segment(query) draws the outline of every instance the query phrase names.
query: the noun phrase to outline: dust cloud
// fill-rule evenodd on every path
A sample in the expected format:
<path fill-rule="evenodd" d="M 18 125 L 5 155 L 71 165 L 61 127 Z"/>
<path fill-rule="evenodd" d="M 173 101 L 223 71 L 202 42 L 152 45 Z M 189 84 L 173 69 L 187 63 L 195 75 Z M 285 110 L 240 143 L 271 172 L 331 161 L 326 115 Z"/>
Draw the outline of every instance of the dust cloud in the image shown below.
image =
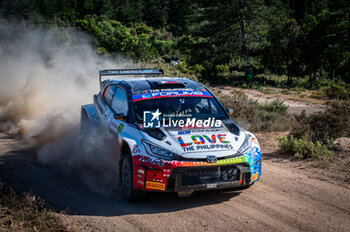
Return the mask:
<path fill-rule="evenodd" d="M 28 26 L 24 27 L 15 26 L 0 29 L 0 131 L 15 135 L 27 142 L 38 149 L 38 160 L 44 164 L 57 168 L 68 174 L 78 176 L 92 189 L 99 192 L 110 190 L 117 177 L 117 166 L 115 162 L 115 149 L 110 146 L 108 138 L 96 131 L 83 135 L 79 134 L 80 112 L 81 105 L 91 103 L 93 94 L 98 92 L 99 85 L 98 80 L 98 69 L 132 67 L 132 62 L 120 56 L 112 59 L 102 58 L 97 55 L 89 37 L 73 28 L 41 28 Z"/>

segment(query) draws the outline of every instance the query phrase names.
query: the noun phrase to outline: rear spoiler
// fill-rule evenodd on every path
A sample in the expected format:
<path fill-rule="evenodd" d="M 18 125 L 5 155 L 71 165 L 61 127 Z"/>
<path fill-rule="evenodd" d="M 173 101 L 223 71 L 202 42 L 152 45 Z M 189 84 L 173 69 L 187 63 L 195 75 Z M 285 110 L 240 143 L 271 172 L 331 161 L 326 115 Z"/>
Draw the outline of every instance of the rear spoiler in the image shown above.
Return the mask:
<path fill-rule="evenodd" d="M 101 81 L 103 76 L 118 76 L 131 75 L 138 76 L 136 75 L 141 75 L 145 76 L 146 75 L 164 75 L 164 70 L 160 69 L 107 69 L 103 70 L 99 70 L 99 81 L 101 86 Z"/>

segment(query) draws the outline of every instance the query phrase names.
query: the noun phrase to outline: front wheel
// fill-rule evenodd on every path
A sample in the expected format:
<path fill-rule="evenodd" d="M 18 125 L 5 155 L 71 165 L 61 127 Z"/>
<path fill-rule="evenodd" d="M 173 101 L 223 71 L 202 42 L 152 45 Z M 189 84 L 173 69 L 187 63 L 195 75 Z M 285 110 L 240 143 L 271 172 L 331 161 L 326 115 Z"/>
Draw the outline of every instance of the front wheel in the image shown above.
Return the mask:
<path fill-rule="evenodd" d="M 122 173 L 121 171 L 122 177 L 121 179 L 122 183 L 122 192 L 124 197 L 129 201 L 135 201 L 142 200 L 145 196 L 145 192 L 140 190 L 134 189 L 133 186 L 133 166 L 130 155 L 126 155 L 123 159 L 122 166 Z"/>

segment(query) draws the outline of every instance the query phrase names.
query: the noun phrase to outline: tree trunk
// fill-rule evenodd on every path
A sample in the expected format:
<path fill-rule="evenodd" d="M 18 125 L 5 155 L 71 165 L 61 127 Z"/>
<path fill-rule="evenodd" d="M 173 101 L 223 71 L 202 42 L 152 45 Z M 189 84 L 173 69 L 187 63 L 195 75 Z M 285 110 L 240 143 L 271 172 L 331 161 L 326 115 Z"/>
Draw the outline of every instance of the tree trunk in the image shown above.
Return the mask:
<path fill-rule="evenodd" d="M 245 65 L 244 69 L 245 73 L 245 77 L 247 80 L 252 78 L 251 77 L 252 73 L 250 65 L 249 57 L 248 52 L 246 45 L 246 36 L 247 38 L 246 29 L 246 17 L 245 13 L 243 13 L 241 23 L 241 55 L 244 61 L 245 61 Z M 242 9 L 244 9 L 246 4 L 245 0 L 240 0 Z"/>
<path fill-rule="evenodd" d="M 292 83 L 292 75 L 290 71 L 290 67 L 288 64 L 287 69 L 287 78 L 288 76 L 287 80 L 287 84 L 289 87 Z"/>

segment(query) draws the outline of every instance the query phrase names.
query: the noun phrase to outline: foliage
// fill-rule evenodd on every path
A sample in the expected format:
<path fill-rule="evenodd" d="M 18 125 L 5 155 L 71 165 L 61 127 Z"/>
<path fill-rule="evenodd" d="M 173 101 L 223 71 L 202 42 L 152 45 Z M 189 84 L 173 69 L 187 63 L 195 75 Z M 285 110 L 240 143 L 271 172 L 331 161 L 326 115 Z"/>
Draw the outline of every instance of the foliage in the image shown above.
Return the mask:
<path fill-rule="evenodd" d="M 295 123 L 292 130 L 288 136 L 283 136 L 278 138 L 283 153 L 293 155 L 298 158 L 317 158 L 321 160 L 324 165 L 329 165 L 330 159 L 332 152 L 330 151 L 333 147 L 334 140 L 340 137 L 350 137 L 350 101 L 338 101 L 336 102 L 331 102 L 329 108 L 324 112 L 320 112 L 309 115 L 309 116 L 304 113 L 296 117 L 297 123 Z"/>
<path fill-rule="evenodd" d="M 293 116 L 286 114 L 287 106 L 281 104 L 280 105 L 281 101 L 273 101 L 276 103 L 266 103 L 262 105 L 257 102 L 250 99 L 241 91 L 232 91 L 230 95 L 218 95 L 219 99 L 225 107 L 234 109 L 233 117 L 241 126 L 245 127 L 249 127 L 249 130 L 256 131 L 285 131 L 290 129 L 294 122 Z"/>
<path fill-rule="evenodd" d="M 302 114 L 296 117 L 297 123 L 291 132 L 291 135 L 297 138 L 309 137 L 312 142 L 318 141 L 330 147 L 331 147 L 334 140 L 340 137 L 350 137 L 350 102 L 346 101 L 338 101 L 330 104 L 329 108 L 324 112 L 320 112 L 307 116 L 306 114 Z"/>
<path fill-rule="evenodd" d="M 283 100 L 282 100 L 279 98 L 278 98 L 270 102 L 268 102 L 266 101 L 263 105 L 263 107 L 266 111 L 271 112 L 281 113 L 282 114 L 287 113 L 288 106 L 284 104 Z"/>
<path fill-rule="evenodd" d="M 334 83 L 330 85 L 330 86 L 322 88 L 321 91 L 321 95 L 329 99 L 350 99 L 350 88 L 348 89 L 345 87 Z"/>
<path fill-rule="evenodd" d="M 127 27 L 120 22 L 115 20 L 110 20 L 103 17 L 87 16 L 83 19 L 77 21 L 77 26 L 90 33 L 93 34 L 96 39 L 98 46 L 103 48 L 110 52 L 121 52 L 133 58 L 138 58 L 142 60 L 148 60 L 156 57 L 162 54 L 167 54 L 170 50 L 174 42 L 169 37 L 172 35 L 166 35 L 167 32 L 162 33 L 142 23 L 134 23 L 131 27 Z"/>
<path fill-rule="evenodd" d="M 185 73 L 190 72 L 204 82 L 226 84 L 248 88 L 256 86 L 293 87 L 301 87 L 313 89 L 323 88 L 321 95 L 328 98 L 349 99 L 349 87 L 344 87 L 350 80 L 350 39 L 348 1 L 342 0 L 333 1 L 329 0 L 288 1 L 278 0 L 220 0 L 216 1 L 164 0 L 147 1 L 143 0 L 30 0 L 1 0 L 0 5 L 0 27 L 10 27 L 13 21 L 25 26 L 30 23 L 48 26 L 63 27 L 75 26 L 91 34 L 96 40 L 98 53 L 122 53 L 139 61 L 149 61 L 161 58 L 165 63 L 181 60 L 182 64 L 176 67 Z"/>
<path fill-rule="evenodd" d="M 292 155 L 296 157 L 301 159 L 312 158 L 317 158 L 325 160 L 329 159 L 332 153 L 327 147 L 327 146 L 322 144 L 318 141 L 317 140 L 314 144 L 313 142 L 308 140 L 309 139 L 299 139 L 292 136 L 281 136 L 276 139 L 278 139 L 283 153 L 286 154 Z"/>

